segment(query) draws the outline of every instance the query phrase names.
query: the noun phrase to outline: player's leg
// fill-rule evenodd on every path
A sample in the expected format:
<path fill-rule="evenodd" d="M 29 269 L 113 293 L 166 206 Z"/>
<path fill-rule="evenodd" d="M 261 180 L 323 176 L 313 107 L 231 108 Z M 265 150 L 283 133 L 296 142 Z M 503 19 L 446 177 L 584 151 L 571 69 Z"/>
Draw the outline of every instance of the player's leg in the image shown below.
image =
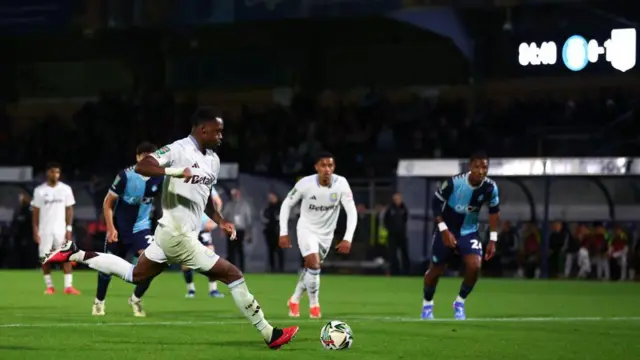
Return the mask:
<path fill-rule="evenodd" d="M 479 277 L 481 269 L 483 251 L 478 232 L 466 235 L 462 236 L 458 239 L 458 245 L 464 265 L 464 277 L 457 297 L 453 304 L 454 312 L 454 317 L 459 320 L 463 320 L 466 319 L 465 304 L 466 299 L 473 289 Z"/>
<path fill-rule="evenodd" d="M 216 278 L 210 275 L 207 275 L 209 282 L 209 293 L 210 297 L 217 298 L 224 298 L 225 295 L 218 290 Z M 205 245 L 208 249 L 215 252 L 215 248 L 211 241 Z"/>
<path fill-rule="evenodd" d="M 53 244 L 53 237 L 49 234 L 40 234 L 40 241 L 38 247 L 39 257 L 41 260 L 45 258 L 47 253 L 51 251 Z M 43 263 L 41 266 L 46 288 L 45 290 L 45 294 L 55 294 L 54 285 L 51 276 L 51 264 Z"/>
<path fill-rule="evenodd" d="M 80 295 L 79 291 L 73 287 L 73 283 L 72 266 L 71 262 L 62 263 L 62 267 L 64 275 L 64 293 L 69 295 Z M 53 235 L 53 248 L 56 249 L 62 247 L 65 242 L 66 244 L 65 233 L 58 233 Z"/>
<path fill-rule="evenodd" d="M 302 273 L 298 281 L 294 292 L 288 302 L 289 312 L 289 316 L 295 317 L 299 317 L 299 304 L 304 291 L 308 291 L 310 306 L 310 315 L 313 317 L 320 317 L 320 308 L 318 302 L 318 295 L 320 283 L 320 279 L 321 263 L 319 251 L 320 247 L 318 238 L 312 233 L 304 229 L 297 229 L 297 236 L 298 244 L 303 261 L 303 268 Z"/>
<path fill-rule="evenodd" d="M 300 273 L 300 275 L 297 281 L 296 286 L 294 292 L 288 301 L 289 312 L 289 316 L 294 317 L 299 317 L 299 305 L 300 301 L 306 290 L 305 282 L 304 281 L 305 277 L 306 269 L 303 268 Z"/>
<path fill-rule="evenodd" d="M 105 316 L 105 301 L 108 289 L 111 279 L 111 275 L 102 272 L 98 272 L 97 283 L 96 296 L 92 308 L 92 315 L 97 316 Z M 105 238 L 104 252 L 107 253 L 113 254 L 122 258 L 124 257 L 122 253 L 123 251 L 123 247 L 122 242 L 109 243 Z M 124 252 L 126 256 L 126 251 L 124 251 Z"/>
<path fill-rule="evenodd" d="M 135 266 L 123 259 L 115 255 L 91 251 L 79 250 L 74 242 L 68 242 L 62 247 L 52 252 L 45 258 L 44 264 L 62 263 L 70 261 L 78 262 L 86 265 L 93 269 L 104 273 L 108 275 L 117 275 L 125 281 L 131 283 L 137 284 L 154 277 L 161 273 L 166 267 L 166 257 L 163 251 L 157 246 L 153 247 L 154 242 L 139 259 Z"/>
<path fill-rule="evenodd" d="M 212 250 L 199 243 L 197 239 L 193 239 L 194 249 L 193 255 L 184 265 L 191 267 L 212 278 L 218 279 L 229 287 L 230 292 L 238 308 L 249 322 L 261 333 L 268 346 L 273 349 L 277 349 L 291 341 L 296 334 L 298 330 L 297 326 L 282 329 L 274 328 L 265 318 L 261 307 L 255 298 L 248 289 L 242 273 L 237 267 L 226 260 L 221 258 Z"/>
<path fill-rule="evenodd" d="M 195 285 L 193 279 L 193 270 L 185 266 L 181 266 L 181 271 L 183 275 L 186 284 L 187 290 L 187 294 L 184 296 L 187 298 L 191 298 L 195 297 L 196 291 Z"/>
<path fill-rule="evenodd" d="M 146 315 L 142 307 L 142 298 L 148 289 L 152 280 L 155 275 L 137 283 L 132 294 L 128 300 L 128 304 L 132 307 L 132 311 L 135 317 L 145 317 Z M 147 229 L 135 232 L 130 240 L 127 252 L 132 249 L 137 256 L 139 261 L 146 249 L 153 243 L 154 239 L 150 229 Z"/>
<path fill-rule="evenodd" d="M 452 255 L 453 249 L 448 248 L 445 246 L 439 231 L 435 231 L 432 237 L 432 253 L 430 265 L 424 276 L 423 289 L 423 303 L 421 315 L 421 319 L 426 320 L 434 319 L 433 311 L 434 305 L 434 297 L 439 279 L 444 273 L 447 267 L 447 263 Z"/>

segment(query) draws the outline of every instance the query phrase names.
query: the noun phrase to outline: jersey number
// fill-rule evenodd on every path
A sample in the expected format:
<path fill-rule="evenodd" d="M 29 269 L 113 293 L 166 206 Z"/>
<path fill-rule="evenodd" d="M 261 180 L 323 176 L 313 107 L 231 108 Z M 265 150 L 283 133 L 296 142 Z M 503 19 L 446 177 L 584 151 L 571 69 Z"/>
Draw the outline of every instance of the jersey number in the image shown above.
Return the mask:
<path fill-rule="evenodd" d="M 152 235 L 147 235 L 146 234 L 145 239 L 147 242 L 147 244 L 151 244 L 154 240 L 154 236 Z"/>
<path fill-rule="evenodd" d="M 473 249 L 482 249 L 482 245 L 478 240 L 474 239 L 473 239 L 471 240 L 470 241 L 472 250 Z"/>

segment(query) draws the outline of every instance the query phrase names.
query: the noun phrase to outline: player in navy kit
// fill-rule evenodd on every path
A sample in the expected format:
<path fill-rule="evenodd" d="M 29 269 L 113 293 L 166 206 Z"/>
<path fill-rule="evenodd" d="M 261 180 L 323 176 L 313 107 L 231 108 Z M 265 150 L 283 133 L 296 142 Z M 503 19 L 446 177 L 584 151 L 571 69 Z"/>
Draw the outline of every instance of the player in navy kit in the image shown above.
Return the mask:
<path fill-rule="evenodd" d="M 139 256 L 153 240 L 152 227 L 150 218 L 154 200 L 161 192 L 164 177 L 155 177 L 149 178 L 137 174 L 133 166 L 122 171 L 117 175 L 104 200 L 103 207 L 107 228 L 107 238 L 105 242 L 105 252 L 110 253 L 125 259 L 128 255 Z M 111 276 L 99 272 L 96 296 L 91 314 L 99 316 L 104 315 L 104 302 Z M 136 285 L 133 295 L 129 299 L 129 303 L 132 307 L 134 315 L 138 317 L 145 317 L 141 304 L 141 298 L 149 287 L 149 281 Z M 147 142 L 143 142 L 136 148 L 136 158 L 137 162 L 157 150 L 156 146 Z"/>
<path fill-rule="evenodd" d="M 469 165 L 471 171 L 453 177 L 443 182 L 434 195 L 432 202 L 432 209 L 438 228 L 434 231 L 431 264 L 424 277 L 424 298 L 421 318 L 426 320 L 433 319 L 433 299 L 439 278 L 444 273 L 448 262 L 455 252 L 459 252 L 464 264 L 465 273 L 459 294 L 453 304 L 454 317 L 459 320 L 466 319 L 464 303 L 477 281 L 480 273 L 483 251 L 478 229 L 478 215 L 483 204 L 488 204 L 489 212 L 490 239 L 486 249 L 485 259 L 489 260 L 495 253 L 495 247 L 499 218 L 499 196 L 497 184 L 487 177 L 489 161 L 487 156 L 483 154 L 477 154 L 471 157 Z"/>

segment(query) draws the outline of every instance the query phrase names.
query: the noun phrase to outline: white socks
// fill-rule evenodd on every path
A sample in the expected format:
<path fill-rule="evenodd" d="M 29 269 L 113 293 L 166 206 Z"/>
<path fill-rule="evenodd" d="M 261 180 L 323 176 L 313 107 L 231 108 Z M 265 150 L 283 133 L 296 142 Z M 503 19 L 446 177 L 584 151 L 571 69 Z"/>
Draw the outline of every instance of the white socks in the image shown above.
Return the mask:
<path fill-rule="evenodd" d="M 309 297 L 310 307 L 319 305 L 319 299 L 318 301 L 319 296 L 320 280 L 320 270 L 306 269 L 304 276 L 304 284 L 308 292 Z"/>
<path fill-rule="evenodd" d="M 217 282 L 215 281 L 210 281 L 209 284 L 209 292 L 217 291 L 218 287 L 217 289 Z"/>
<path fill-rule="evenodd" d="M 192 281 L 192 283 L 188 283 L 187 286 L 187 291 L 196 291 L 195 285 Z"/>
<path fill-rule="evenodd" d="M 114 255 L 110 254 L 100 253 L 96 256 L 90 259 L 84 260 L 85 252 L 81 250 L 72 255 L 69 260 L 83 263 L 96 270 L 109 275 L 116 275 L 120 277 L 124 280 L 131 283 L 133 282 L 133 270 L 134 266 L 125 260 Z"/>
<path fill-rule="evenodd" d="M 53 284 L 52 279 L 50 274 L 45 274 L 44 277 L 45 284 L 47 288 L 52 288 L 53 286 Z"/>
<path fill-rule="evenodd" d="M 306 269 L 304 269 L 297 282 L 295 290 L 290 300 L 294 303 L 299 303 L 303 295 L 306 290 L 306 287 L 304 281 L 304 277 L 306 273 Z"/>
<path fill-rule="evenodd" d="M 68 288 L 72 287 L 73 274 L 64 274 L 64 288 Z"/>
<path fill-rule="evenodd" d="M 246 319 L 250 321 L 261 333 L 263 337 L 266 341 L 270 341 L 273 333 L 273 327 L 265 320 L 263 311 L 258 303 L 248 289 L 243 278 L 242 278 L 228 285 L 230 292 L 237 306 L 244 315 Z"/>
<path fill-rule="evenodd" d="M 455 302 L 464 304 L 465 303 L 465 299 L 461 298 L 463 297 L 457 296 Z"/>

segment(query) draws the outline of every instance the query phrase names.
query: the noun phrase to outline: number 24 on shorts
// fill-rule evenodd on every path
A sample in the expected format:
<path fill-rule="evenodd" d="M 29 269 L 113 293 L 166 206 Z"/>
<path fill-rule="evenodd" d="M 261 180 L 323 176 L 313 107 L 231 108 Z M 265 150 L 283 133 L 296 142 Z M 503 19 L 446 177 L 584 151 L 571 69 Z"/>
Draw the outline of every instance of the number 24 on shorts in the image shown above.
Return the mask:
<path fill-rule="evenodd" d="M 147 235 L 146 234 L 145 239 L 147 242 L 147 244 L 151 244 L 154 240 L 154 236 L 152 235 Z"/>
<path fill-rule="evenodd" d="M 475 239 L 471 239 L 473 240 L 470 240 L 471 246 L 472 249 L 476 249 L 480 250 L 482 249 L 482 245 L 479 240 Z"/>

